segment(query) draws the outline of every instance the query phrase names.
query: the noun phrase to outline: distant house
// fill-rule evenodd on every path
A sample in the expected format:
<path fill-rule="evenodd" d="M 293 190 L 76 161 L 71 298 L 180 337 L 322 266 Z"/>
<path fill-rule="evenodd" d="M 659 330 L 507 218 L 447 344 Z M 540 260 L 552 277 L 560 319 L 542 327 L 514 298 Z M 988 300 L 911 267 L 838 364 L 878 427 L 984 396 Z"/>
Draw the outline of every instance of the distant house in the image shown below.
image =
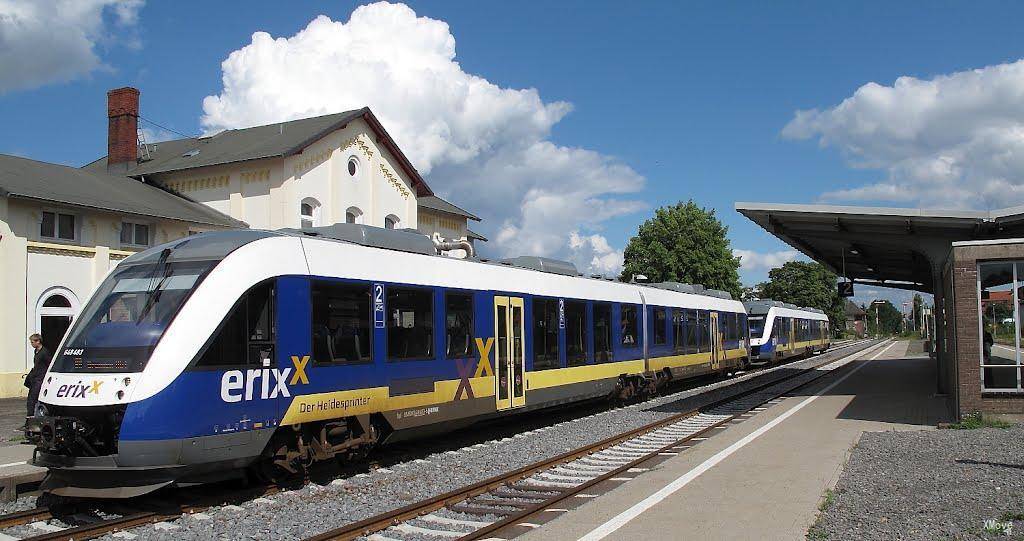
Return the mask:
<path fill-rule="evenodd" d="M 79 169 L 0 154 L 0 284 L 0 398 L 23 393 L 22 378 L 31 365 L 32 353 L 27 341 L 28 334 L 40 331 L 52 352 L 94 288 L 117 263 L 135 251 L 195 233 L 232 228 L 295 228 L 347 222 L 390 228 L 409 228 L 450 240 L 487 241 L 467 228 L 468 221 L 480 218 L 436 196 L 368 108 L 152 144 L 139 144 L 139 91 L 132 87 L 108 91 L 108 154 Z M 453 250 L 447 255 L 464 257 L 464 250 Z"/>
<path fill-rule="evenodd" d="M 846 299 L 844 308 L 845 316 L 845 330 L 853 333 L 858 337 L 864 337 L 866 333 L 866 313 L 864 309 L 856 305 L 853 301 Z"/>

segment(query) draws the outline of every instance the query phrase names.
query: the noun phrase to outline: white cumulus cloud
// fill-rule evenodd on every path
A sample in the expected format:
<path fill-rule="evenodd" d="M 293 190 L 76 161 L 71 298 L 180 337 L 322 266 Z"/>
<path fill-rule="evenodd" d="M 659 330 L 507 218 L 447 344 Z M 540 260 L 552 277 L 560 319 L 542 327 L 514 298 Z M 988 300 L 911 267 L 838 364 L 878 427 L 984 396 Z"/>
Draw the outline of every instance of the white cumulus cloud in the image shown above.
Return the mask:
<path fill-rule="evenodd" d="M 741 270 L 746 271 L 756 271 L 769 270 L 776 267 L 780 267 L 787 262 L 796 260 L 801 254 L 794 250 L 790 250 L 771 252 L 759 252 L 751 250 L 737 249 L 732 249 L 733 257 L 740 257 Z"/>
<path fill-rule="evenodd" d="M 204 99 L 202 125 L 208 131 L 264 124 L 369 106 L 436 192 L 486 219 L 479 227 L 491 240 L 484 248 L 505 255 L 529 254 L 568 257 L 573 231 L 595 232 L 610 218 L 646 207 L 625 195 L 641 190 L 645 181 L 636 171 L 614 158 L 591 150 L 558 145 L 549 139 L 552 127 L 571 111 L 571 105 L 563 101 L 544 102 L 536 89 L 504 88 L 462 69 L 456 58 L 455 39 L 445 22 L 419 16 L 404 4 L 379 3 L 358 7 L 344 23 L 320 15 L 292 37 L 276 37 L 257 31 L 249 44 L 231 53 L 222 65 L 223 91 Z"/>
<path fill-rule="evenodd" d="M 97 45 L 114 43 L 115 39 L 111 37 L 116 31 L 128 31 L 137 21 L 138 12 L 144 0 L 0 0 L 0 93 L 37 87 L 48 83 L 66 81 L 85 75 L 103 66 L 97 51 Z M 129 45 L 134 42 L 134 38 L 128 38 Z"/>
<path fill-rule="evenodd" d="M 576 230 L 569 234 L 569 248 L 570 252 L 569 259 L 576 265 L 578 269 L 587 274 L 600 274 L 610 277 L 616 277 L 622 271 L 624 254 L 622 250 L 617 250 L 612 247 L 604 236 L 598 234 L 588 235 L 580 235 Z"/>
<path fill-rule="evenodd" d="M 821 197 L 827 200 L 888 201 L 946 208 L 998 208 L 1024 203 L 1024 60 L 928 78 L 900 77 L 891 87 L 869 82 L 839 104 L 830 108 L 799 111 L 783 130 L 783 136 L 795 139 L 816 139 L 821 146 L 838 148 L 854 167 L 884 170 L 884 178 L 873 184 L 828 192 Z"/>

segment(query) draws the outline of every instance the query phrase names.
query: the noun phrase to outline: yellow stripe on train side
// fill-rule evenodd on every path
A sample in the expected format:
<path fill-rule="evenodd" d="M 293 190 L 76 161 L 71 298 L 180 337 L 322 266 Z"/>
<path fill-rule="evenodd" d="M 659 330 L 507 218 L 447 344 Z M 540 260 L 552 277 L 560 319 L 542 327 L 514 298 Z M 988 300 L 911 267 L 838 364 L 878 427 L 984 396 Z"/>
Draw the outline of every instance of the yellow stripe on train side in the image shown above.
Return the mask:
<path fill-rule="evenodd" d="M 616 377 L 621 374 L 638 374 L 644 372 L 644 361 L 640 359 L 633 360 L 580 366 L 528 372 L 526 373 L 528 390 L 533 390 Z"/>

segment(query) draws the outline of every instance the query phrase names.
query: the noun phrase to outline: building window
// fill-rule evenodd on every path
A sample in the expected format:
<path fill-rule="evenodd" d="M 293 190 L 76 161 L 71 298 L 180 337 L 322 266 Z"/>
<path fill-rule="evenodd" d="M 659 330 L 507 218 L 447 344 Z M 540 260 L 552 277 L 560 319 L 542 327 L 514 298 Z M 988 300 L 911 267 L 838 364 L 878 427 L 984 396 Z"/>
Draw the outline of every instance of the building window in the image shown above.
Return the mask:
<path fill-rule="evenodd" d="M 653 312 L 653 341 L 654 345 L 665 345 L 667 341 L 666 324 L 667 326 L 667 317 L 665 308 L 655 308 Z"/>
<path fill-rule="evenodd" d="M 983 391 L 1021 391 L 1021 328 L 1020 319 L 1023 306 L 1019 288 L 1024 286 L 1024 263 L 999 262 L 980 264 L 978 273 L 980 294 L 979 313 L 981 324 L 981 362 Z"/>
<path fill-rule="evenodd" d="M 353 156 L 348 159 L 347 168 L 348 172 L 351 177 L 356 178 L 358 173 L 359 168 L 358 159 Z"/>
<path fill-rule="evenodd" d="M 75 241 L 76 217 L 71 214 L 59 213 L 47 211 L 43 211 L 40 227 L 40 236 L 45 238 Z"/>
<path fill-rule="evenodd" d="M 612 347 L 612 315 L 611 304 L 605 303 L 595 303 L 593 310 L 593 317 L 595 358 L 596 362 L 601 363 L 611 362 L 613 360 Z"/>
<path fill-rule="evenodd" d="M 387 355 L 389 360 L 403 360 L 426 359 L 433 357 L 433 290 L 418 288 L 401 288 L 393 287 L 388 289 L 386 303 L 387 309 L 390 316 L 387 325 Z"/>
<path fill-rule="evenodd" d="M 123 246 L 150 246 L 150 227 L 146 224 L 123 222 L 120 235 L 120 241 Z"/>
<path fill-rule="evenodd" d="M 304 198 L 300 204 L 300 224 L 302 228 L 307 228 L 321 225 L 319 218 L 321 205 L 315 198 Z"/>
<path fill-rule="evenodd" d="M 363 213 L 359 208 L 355 207 L 351 207 L 346 210 L 346 223 L 354 224 L 359 223 L 359 224 L 363 223 Z"/>
<path fill-rule="evenodd" d="M 392 214 L 393 215 L 388 215 L 385 219 L 385 229 L 396 229 L 400 221 L 397 216 Z"/>
<path fill-rule="evenodd" d="M 566 354 L 568 367 L 586 365 L 588 344 L 586 325 L 586 306 L 585 302 L 565 301 L 566 335 Z"/>
<path fill-rule="evenodd" d="M 319 364 L 359 364 L 371 362 L 372 342 L 371 336 L 370 287 L 366 285 L 347 284 L 322 280 L 314 281 L 311 289 L 312 311 L 312 338 L 314 363 Z"/>
<path fill-rule="evenodd" d="M 446 293 L 445 301 L 446 343 L 446 358 L 451 359 L 471 357 L 473 351 L 472 345 L 473 331 L 473 298 L 470 293 Z"/>
<path fill-rule="evenodd" d="M 533 321 L 534 325 L 533 336 L 534 355 L 533 364 L 533 371 L 558 368 L 560 365 L 558 340 L 559 334 L 558 299 L 551 299 L 533 298 Z"/>

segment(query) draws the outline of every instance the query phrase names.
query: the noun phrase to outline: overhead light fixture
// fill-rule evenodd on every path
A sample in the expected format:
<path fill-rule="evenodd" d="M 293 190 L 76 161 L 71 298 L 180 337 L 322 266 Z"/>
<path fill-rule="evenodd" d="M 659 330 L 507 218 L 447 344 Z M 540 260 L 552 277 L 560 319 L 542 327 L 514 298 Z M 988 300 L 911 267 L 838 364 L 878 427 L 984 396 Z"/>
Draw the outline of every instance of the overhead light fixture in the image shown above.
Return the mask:
<path fill-rule="evenodd" d="M 853 249 L 851 249 L 850 252 L 853 255 L 857 255 L 860 253 L 857 250 Z"/>

